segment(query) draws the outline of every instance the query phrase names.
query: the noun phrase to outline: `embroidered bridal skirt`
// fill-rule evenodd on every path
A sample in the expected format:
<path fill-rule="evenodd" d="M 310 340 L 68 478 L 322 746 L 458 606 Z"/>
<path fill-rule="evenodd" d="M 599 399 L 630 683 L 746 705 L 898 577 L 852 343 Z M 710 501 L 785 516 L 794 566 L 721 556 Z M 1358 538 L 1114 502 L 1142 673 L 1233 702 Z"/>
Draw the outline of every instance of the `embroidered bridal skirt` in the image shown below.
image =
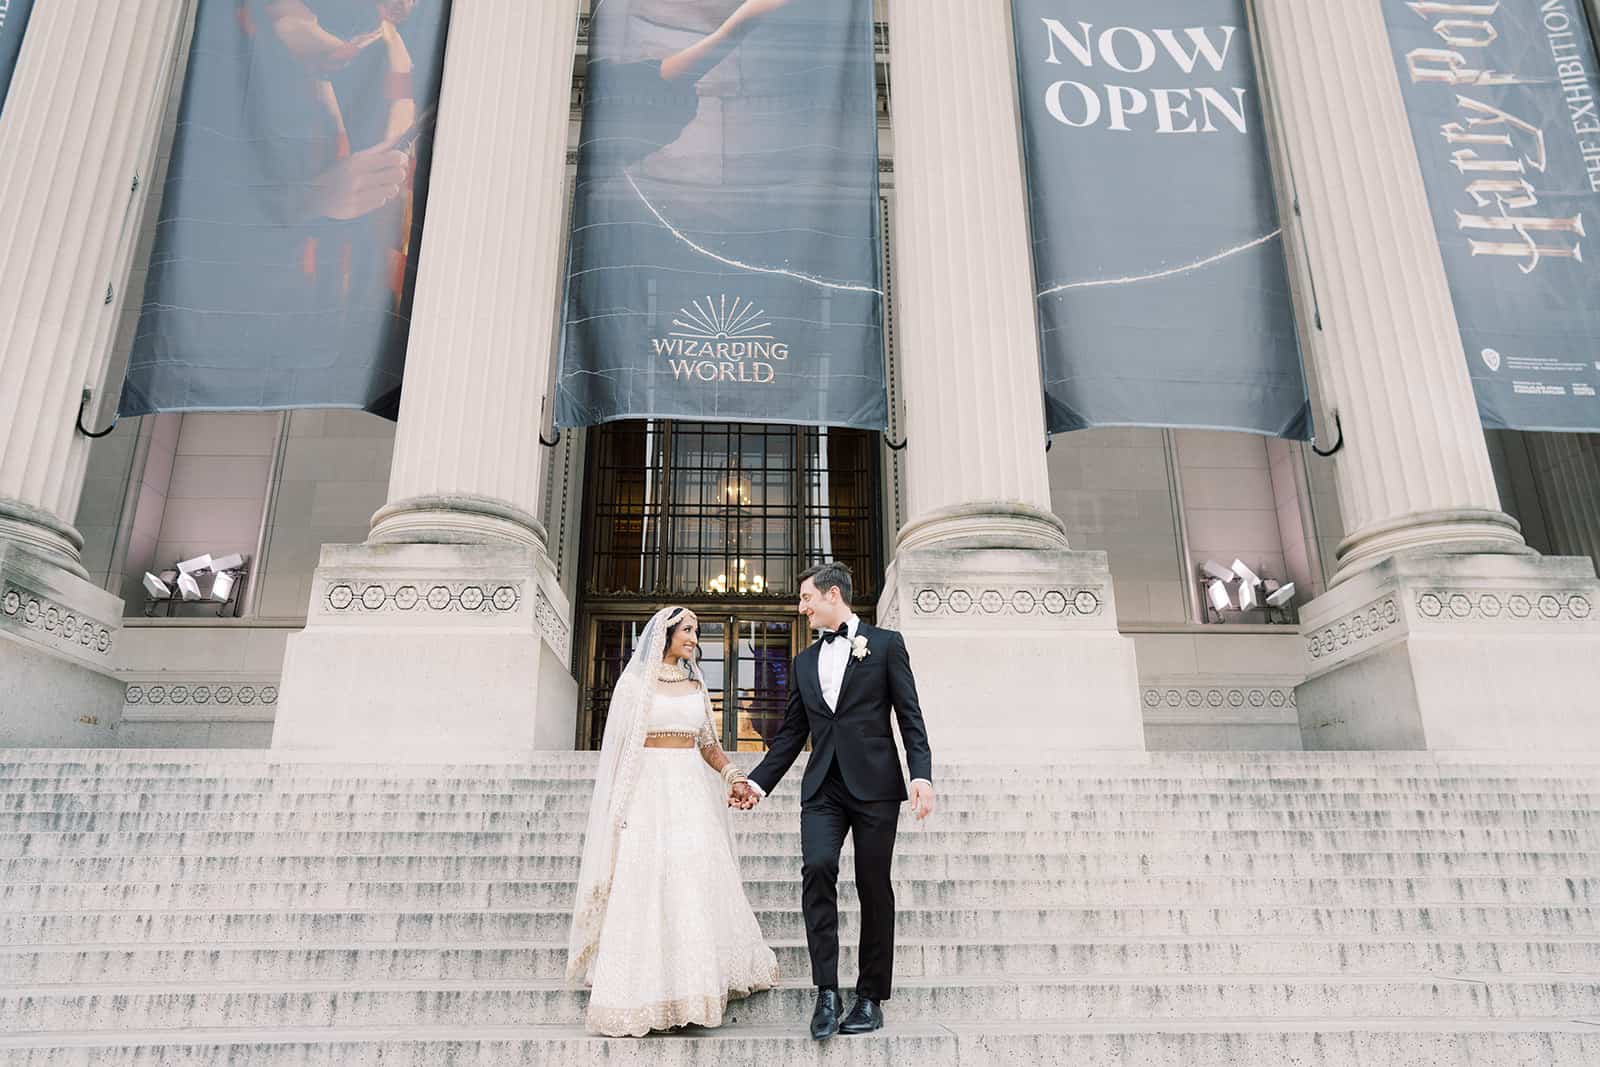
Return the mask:
<path fill-rule="evenodd" d="M 592 969 L 587 1025 L 590 1032 L 611 1036 L 634 1036 L 690 1024 L 720 1026 L 728 1002 L 774 986 L 779 979 L 776 956 L 766 944 L 743 888 L 742 878 L 724 826 L 725 791 L 721 781 L 711 773 L 696 749 L 647 748 L 618 847 L 611 891 Z"/>

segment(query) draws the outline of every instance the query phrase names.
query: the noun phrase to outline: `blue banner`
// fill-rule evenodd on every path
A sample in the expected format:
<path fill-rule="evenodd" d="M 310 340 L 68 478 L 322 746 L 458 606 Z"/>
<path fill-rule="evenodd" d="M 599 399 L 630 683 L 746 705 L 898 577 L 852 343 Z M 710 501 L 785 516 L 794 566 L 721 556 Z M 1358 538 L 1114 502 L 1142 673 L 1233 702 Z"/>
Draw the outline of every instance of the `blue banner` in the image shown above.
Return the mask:
<path fill-rule="evenodd" d="M 1237 430 L 1298 439 L 1309 436 L 1308 404 L 1244 0 L 1014 0 L 1013 8 L 1047 423 L 1052 432 L 1099 426 L 1157 426 Z"/>
<path fill-rule="evenodd" d="M 0 0 L 0 112 L 3 112 L 9 88 L 31 12 L 34 0 Z"/>
<path fill-rule="evenodd" d="M 1488 428 L 1600 432 L 1600 251 L 1589 239 L 1600 235 L 1600 91 L 1594 41 L 1582 0 L 1510 0 L 1463 2 L 1384 0 L 1385 17 L 1482 422 Z"/>
<path fill-rule="evenodd" d="M 207 0 L 198 7 L 195 35 L 137 335 L 133 345 L 120 411 L 127 416 L 162 411 L 331 407 L 362 408 L 393 417 L 398 405 L 451 0 Z"/>
<path fill-rule="evenodd" d="M 876 87 L 871 0 L 605 0 L 594 9 L 585 82 L 583 123 L 569 255 L 556 421 L 568 427 L 639 417 L 825 424 L 880 429 L 886 424 L 880 269 Z"/>

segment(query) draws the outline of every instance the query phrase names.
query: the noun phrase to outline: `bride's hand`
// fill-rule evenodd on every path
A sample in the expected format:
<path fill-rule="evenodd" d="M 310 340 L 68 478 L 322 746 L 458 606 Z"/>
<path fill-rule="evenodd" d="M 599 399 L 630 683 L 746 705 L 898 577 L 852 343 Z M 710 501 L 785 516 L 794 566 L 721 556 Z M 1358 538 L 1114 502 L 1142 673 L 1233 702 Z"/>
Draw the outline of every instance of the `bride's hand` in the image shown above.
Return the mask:
<path fill-rule="evenodd" d="M 739 782 L 731 788 L 728 802 L 730 806 L 745 810 L 750 810 L 755 806 L 759 799 L 746 782 Z"/>

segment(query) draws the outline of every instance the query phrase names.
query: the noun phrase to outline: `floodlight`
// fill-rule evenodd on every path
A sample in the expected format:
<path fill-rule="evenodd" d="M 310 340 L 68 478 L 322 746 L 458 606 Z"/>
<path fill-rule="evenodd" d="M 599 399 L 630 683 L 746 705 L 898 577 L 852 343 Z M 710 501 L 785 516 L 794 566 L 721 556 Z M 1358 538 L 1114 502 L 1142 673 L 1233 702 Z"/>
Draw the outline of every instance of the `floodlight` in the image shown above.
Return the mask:
<path fill-rule="evenodd" d="M 172 595 L 172 589 L 161 578 L 151 572 L 144 572 L 142 583 L 145 590 L 152 599 L 163 600 L 170 599 Z"/>
<path fill-rule="evenodd" d="M 1220 580 L 1209 583 L 1208 588 L 1208 597 L 1213 608 L 1219 612 L 1230 609 L 1232 605 L 1226 584 Z"/>
<path fill-rule="evenodd" d="M 212 583 L 209 594 L 210 599 L 219 603 L 226 603 L 229 599 L 235 584 L 235 576 L 225 569 L 217 573 Z"/>
<path fill-rule="evenodd" d="M 1257 605 L 1256 587 L 1254 583 L 1247 581 L 1243 581 L 1240 586 L 1239 595 L 1239 606 L 1242 612 L 1254 609 Z"/>
<path fill-rule="evenodd" d="M 1201 566 L 1202 572 L 1208 576 L 1221 582 L 1228 582 L 1233 580 L 1235 576 L 1232 572 L 1213 560 L 1208 559 Z"/>
<path fill-rule="evenodd" d="M 1242 560 L 1236 559 L 1232 565 L 1232 571 L 1242 581 L 1251 586 L 1260 584 L 1260 579 Z"/>
<path fill-rule="evenodd" d="M 201 593 L 197 582 L 191 574 L 186 572 L 180 574 L 177 580 L 178 589 L 184 601 L 196 601 L 201 599 Z"/>
<path fill-rule="evenodd" d="M 1296 593 L 1295 583 L 1291 582 L 1281 587 L 1266 598 L 1266 603 L 1273 608 L 1282 608 L 1288 605 L 1293 599 Z"/>
<path fill-rule="evenodd" d="M 208 553 L 183 562 L 176 564 L 181 575 L 187 575 L 210 568 L 213 561 Z"/>
<path fill-rule="evenodd" d="M 244 559 L 242 555 L 235 553 L 223 557 L 211 559 L 209 566 L 211 570 L 219 574 L 225 571 L 236 570 L 242 567 L 244 563 Z"/>

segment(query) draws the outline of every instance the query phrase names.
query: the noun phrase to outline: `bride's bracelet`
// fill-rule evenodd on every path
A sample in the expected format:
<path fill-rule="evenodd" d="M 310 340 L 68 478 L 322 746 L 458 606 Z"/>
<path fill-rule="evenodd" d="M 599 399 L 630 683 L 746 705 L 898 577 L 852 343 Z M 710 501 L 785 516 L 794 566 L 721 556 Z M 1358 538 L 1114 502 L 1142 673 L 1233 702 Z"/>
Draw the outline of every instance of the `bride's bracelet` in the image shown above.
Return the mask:
<path fill-rule="evenodd" d="M 729 761 L 722 770 L 721 775 L 725 783 L 731 787 L 749 780 L 738 766 Z"/>

